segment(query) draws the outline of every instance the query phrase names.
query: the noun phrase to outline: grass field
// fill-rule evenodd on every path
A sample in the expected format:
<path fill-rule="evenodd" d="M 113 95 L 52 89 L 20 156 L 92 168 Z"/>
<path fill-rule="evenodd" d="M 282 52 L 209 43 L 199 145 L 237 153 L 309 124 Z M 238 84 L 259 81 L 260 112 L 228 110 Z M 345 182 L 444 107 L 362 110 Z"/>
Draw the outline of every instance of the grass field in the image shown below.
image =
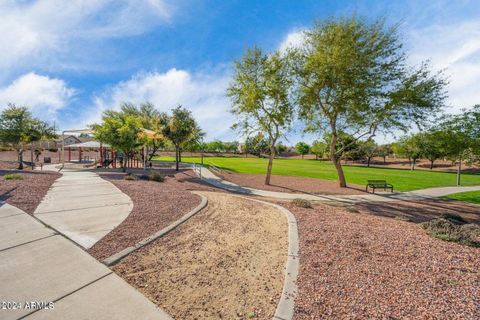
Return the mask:
<path fill-rule="evenodd" d="M 480 191 L 471 191 L 469 192 L 465 192 L 453 194 L 445 196 L 444 197 L 444 198 L 456 200 L 466 202 L 477 204 L 480 204 Z"/>
<path fill-rule="evenodd" d="M 359 185 L 365 185 L 368 180 L 380 179 L 385 180 L 394 185 L 396 191 L 407 191 L 432 187 L 453 186 L 456 184 L 456 174 L 443 172 L 418 171 L 384 168 L 373 168 L 354 166 L 344 166 L 344 171 L 347 179 L 347 183 L 351 183 Z M 331 180 L 337 180 L 337 176 L 335 168 L 331 163 L 323 161 L 295 159 L 275 159 L 273 167 L 273 175 L 296 176 L 300 176 Z M 252 158 L 230 157 L 204 157 L 204 164 L 208 165 L 212 164 L 220 168 L 239 173 L 265 174 L 268 159 Z M 462 185 L 480 185 L 480 174 L 465 174 L 462 174 Z M 200 163 L 200 157 L 182 157 L 182 162 Z M 174 157 L 158 157 L 154 160 L 174 161 Z"/>

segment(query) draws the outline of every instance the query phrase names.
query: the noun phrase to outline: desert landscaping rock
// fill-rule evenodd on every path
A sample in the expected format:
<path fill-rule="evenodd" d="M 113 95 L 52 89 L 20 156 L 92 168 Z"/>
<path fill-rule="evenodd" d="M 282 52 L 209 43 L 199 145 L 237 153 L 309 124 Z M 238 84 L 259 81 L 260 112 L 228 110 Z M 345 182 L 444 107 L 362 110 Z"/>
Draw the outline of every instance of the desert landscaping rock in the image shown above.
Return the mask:
<path fill-rule="evenodd" d="M 163 170 L 162 174 L 167 177 L 163 183 L 153 181 L 137 180 L 123 180 L 125 174 L 118 172 L 100 172 L 101 177 L 112 183 L 130 197 L 134 204 L 132 212 L 125 220 L 90 249 L 89 253 L 98 259 L 103 260 L 127 248 L 135 246 L 139 242 L 171 224 L 200 204 L 201 198 L 188 190 L 191 189 L 215 190 L 208 186 L 203 186 L 191 171 L 177 173 L 171 170 Z M 137 174 L 142 174 L 141 169 Z"/>
<path fill-rule="evenodd" d="M 42 200 L 48 191 L 50 187 L 58 178 L 62 176 L 60 173 L 48 171 L 22 171 L 0 170 L 0 201 L 4 201 L 30 214 L 33 214 L 34 210 Z M 18 175 L 23 179 L 17 180 L 4 180 L 3 176 L 13 173 Z"/>
<path fill-rule="evenodd" d="M 300 208 L 285 204 L 297 217 L 300 235 L 301 266 L 298 281 L 299 293 L 295 303 L 295 319 L 440 319 L 480 319 L 480 249 L 444 241 L 431 237 L 415 223 L 400 221 L 396 219 L 355 212 L 349 212 L 342 208 L 318 204 L 312 209 Z"/>
<path fill-rule="evenodd" d="M 208 198 L 209 204 L 207 209 L 196 215 L 167 235 L 128 256 L 112 269 L 118 274 L 177 319 L 195 319 L 218 318 L 231 319 L 240 318 L 271 319 L 274 315 L 284 282 L 284 272 L 288 242 L 288 225 L 284 214 L 274 207 L 221 193 L 202 193 Z"/>

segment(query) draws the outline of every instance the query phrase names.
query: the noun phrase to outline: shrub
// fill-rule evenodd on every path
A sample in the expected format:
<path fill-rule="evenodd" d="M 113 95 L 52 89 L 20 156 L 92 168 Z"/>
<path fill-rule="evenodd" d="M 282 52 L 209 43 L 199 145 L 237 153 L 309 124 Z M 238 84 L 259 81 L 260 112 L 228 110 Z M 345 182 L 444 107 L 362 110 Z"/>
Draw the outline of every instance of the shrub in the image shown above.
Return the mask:
<path fill-rule="evenodd" d="M 151 172 L 149 176 L 149 180 L 159 182 L 163 182 L 164 180 L 164 178 L 160 173 L 156 172 Z"/>
<path fill-rule="evenodd" d="M 310 201 L 304 199 L 298 198 L 292 200 L 292 204 L 295 206 L 305 208 L 312 208 L 312 205 Z"/>
<path fill-rule="evenodd" d="M 129 173 L 125 175 L 123 179 L 126 180 L 137 180 L 137 177 L 131 173 Z"/>
<path fill-rule="evenodd" d="M 423 223 L 421 224 L 422 228 L 426 230 L 429 234 L 437 238 L 447 241 L 457 242 L 469 246 L 480 247 L 480 226 L 475 224 L 457 223 L 447 219 L 443 218 L 438 218 Z"/>
<path fill-rule="evenodd" d="M 23 180 L 23 177 L 21 175 L 17 174 L 7 174 L 3 176 L 4 180 Z"/>

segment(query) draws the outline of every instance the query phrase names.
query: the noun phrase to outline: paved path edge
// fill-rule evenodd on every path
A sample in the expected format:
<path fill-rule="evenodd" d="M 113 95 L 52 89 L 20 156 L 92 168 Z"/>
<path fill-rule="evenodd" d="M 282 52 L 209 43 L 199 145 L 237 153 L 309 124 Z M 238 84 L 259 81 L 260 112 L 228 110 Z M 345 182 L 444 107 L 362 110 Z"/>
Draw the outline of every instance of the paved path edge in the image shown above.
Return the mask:
<path fill-rule="evenodd" d="M 133 246 L 128 247 L 117 253 L 110 256 L 102 261 L 105 265 L 109 266 L 113 266 L 119 262 L 124 258 L 133 252 L 162 237 L 166 235 L 180 225 L 202 210 L 208 205 L 208 201 L 206 197 L 200 194 L 198 194 L 201 198 L 200 204 L 189 212 L 171 224 L 150 236 L 140 241 Z"/>
<path fill-rule="evenodd" d="M 285 269 L 284 283 L 281 296 L 274 315 L 274 320 L 292 320 L 294 313 L 295 299 L 297 295 L 298 289 L 296 282 L 299 271 L 300 264 L 299 251 L 299 239 L 297 222 L 293 213 L 284 207 L 273 203 L 238 195 L 231 195 L 233 196 L 257 202 L 274 207 L 285 214 L 288 224 L 288 251 Z"/>

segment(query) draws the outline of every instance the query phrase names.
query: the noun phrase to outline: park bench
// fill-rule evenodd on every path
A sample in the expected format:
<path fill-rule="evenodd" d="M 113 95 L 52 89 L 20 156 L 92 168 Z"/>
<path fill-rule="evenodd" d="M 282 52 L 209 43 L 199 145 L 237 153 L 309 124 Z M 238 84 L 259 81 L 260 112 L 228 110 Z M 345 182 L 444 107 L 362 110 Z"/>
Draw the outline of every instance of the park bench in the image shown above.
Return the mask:
<path fill-rule="evenodd" d="M 390 184 L 385 181 L 387 180 L 368 180 L 366 187 L 366 191 L 367 193 L 370 187 L 373 191 L 373 193 L 375 193 L 375 189 L 381 189 L 385 190 L 390 189 L 392 193 L 393 191 L 393 185 Z"/>

